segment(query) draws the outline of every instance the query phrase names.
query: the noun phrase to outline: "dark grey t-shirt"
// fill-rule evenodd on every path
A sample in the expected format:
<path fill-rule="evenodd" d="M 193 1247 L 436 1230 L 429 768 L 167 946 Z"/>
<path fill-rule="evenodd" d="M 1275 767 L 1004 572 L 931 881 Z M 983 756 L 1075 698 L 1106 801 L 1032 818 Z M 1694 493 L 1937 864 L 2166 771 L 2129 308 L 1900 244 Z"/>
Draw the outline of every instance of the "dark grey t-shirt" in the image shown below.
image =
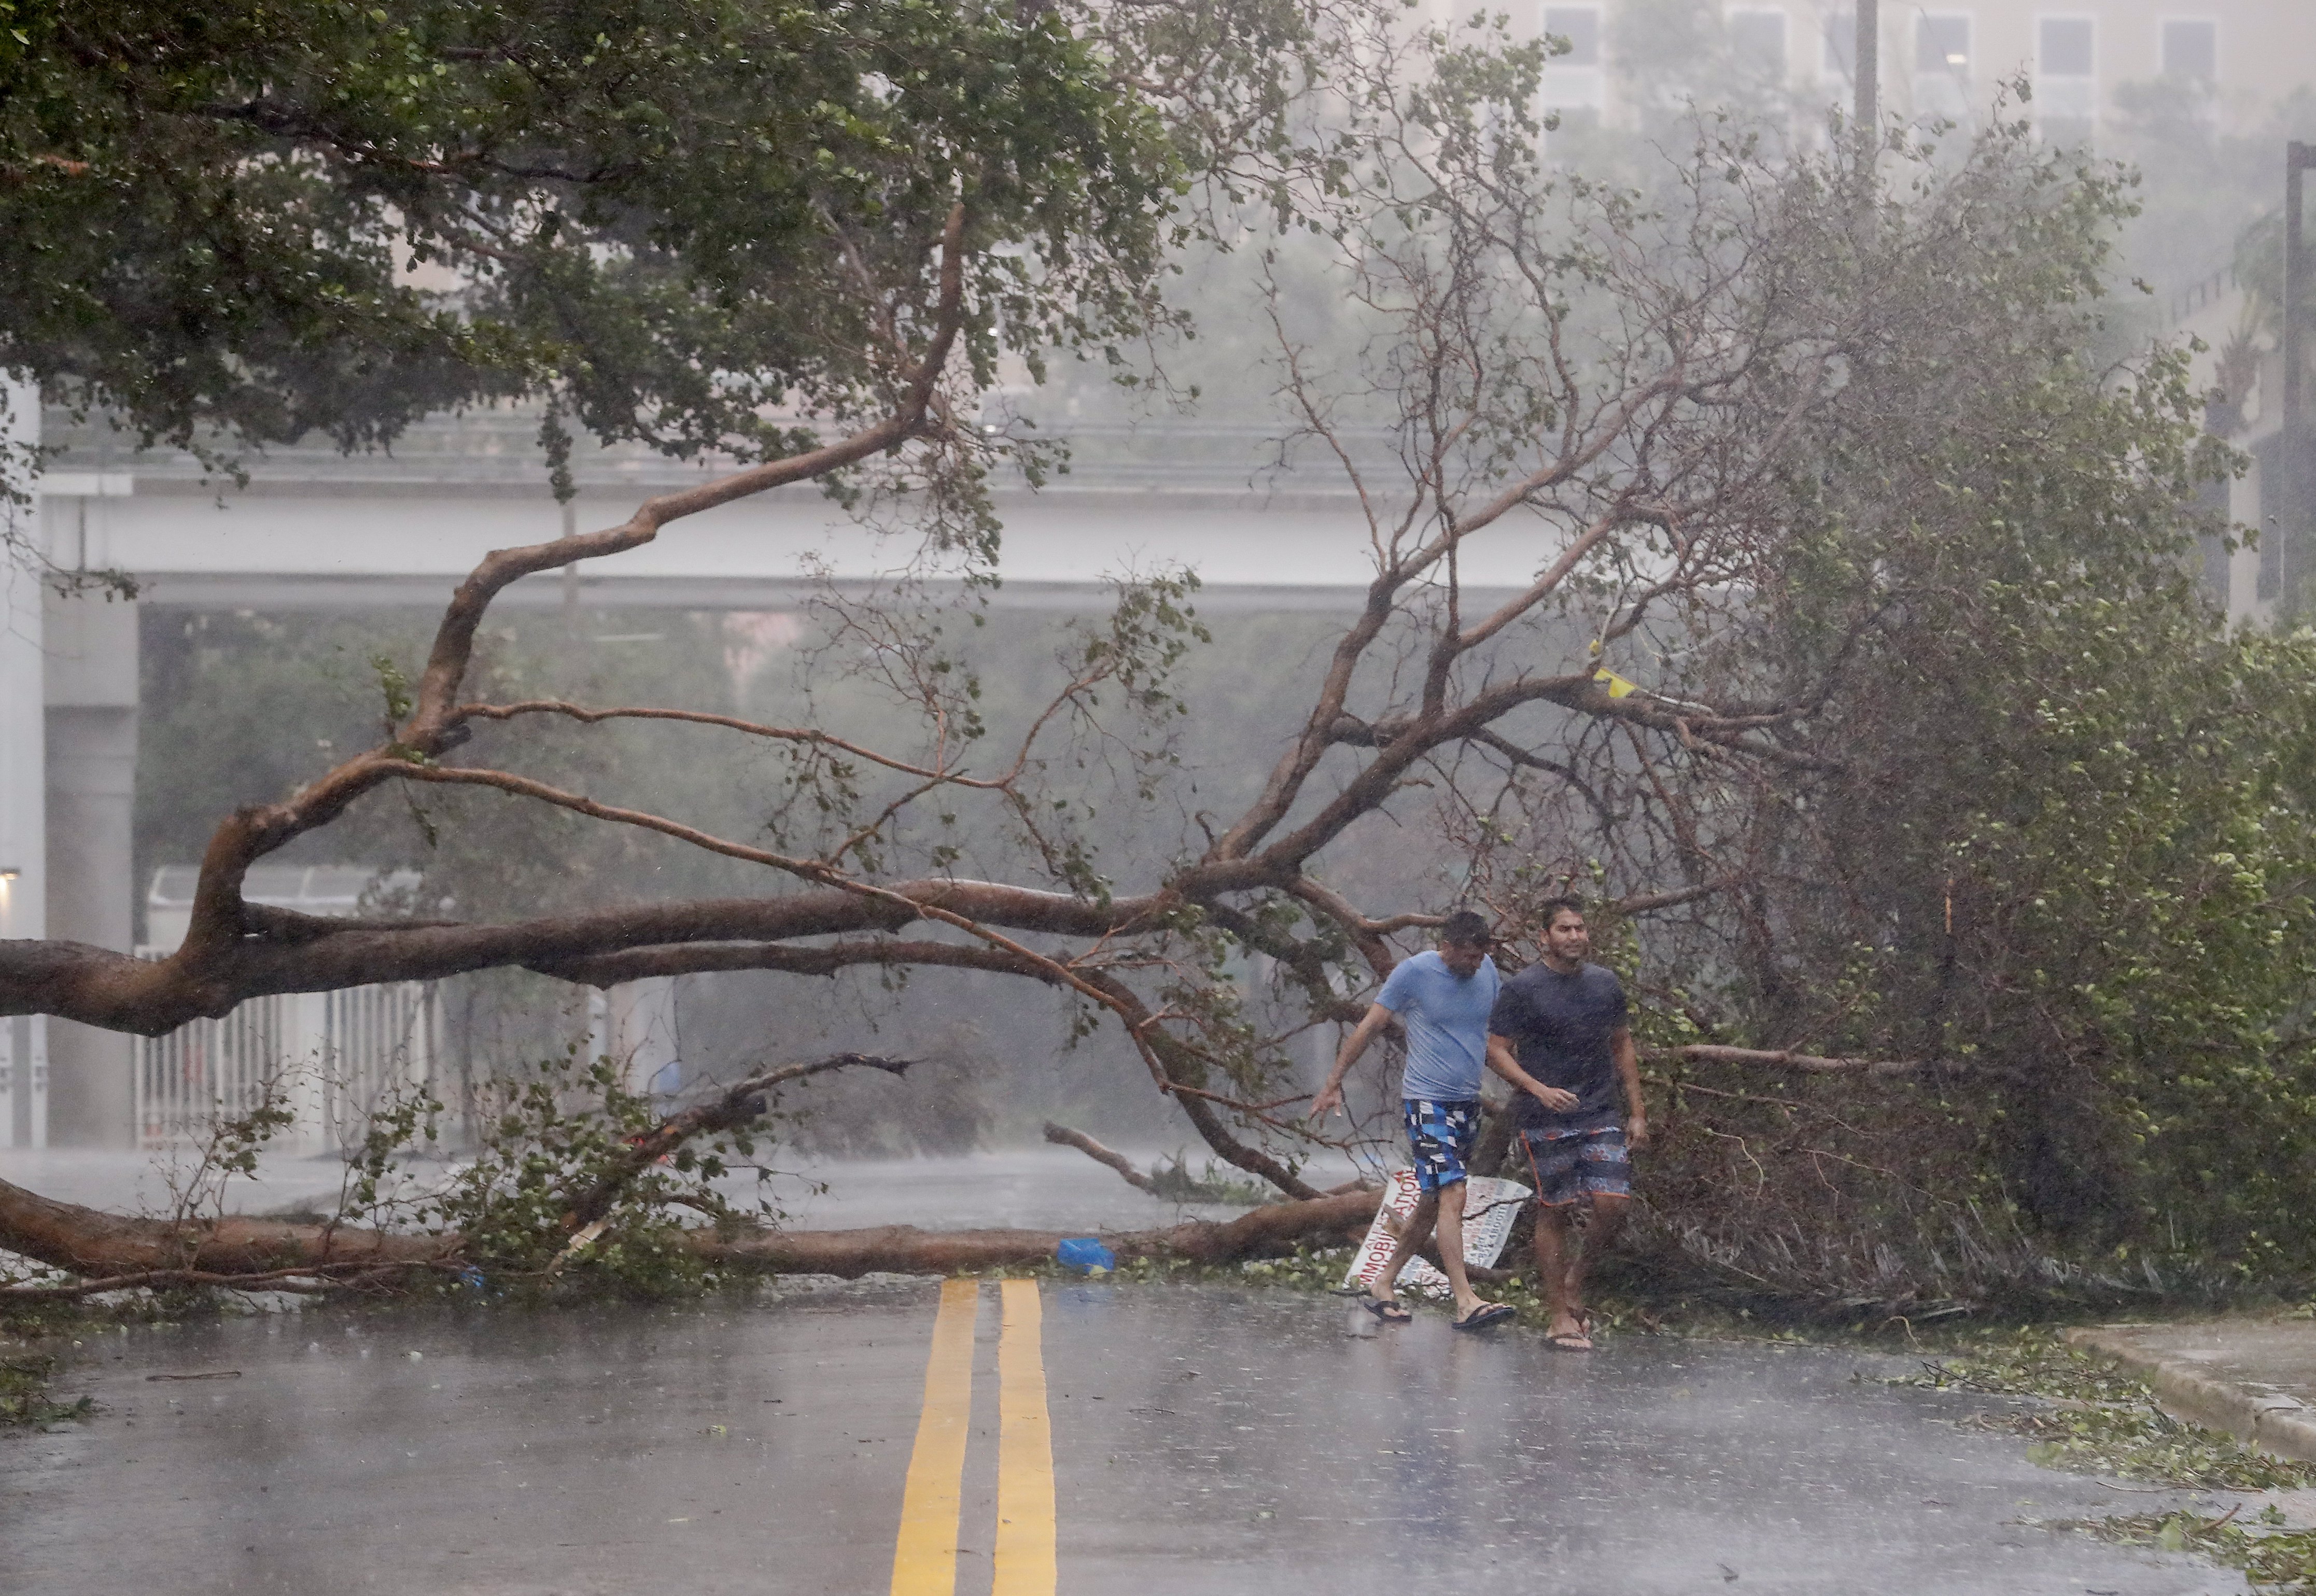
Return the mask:
<path fill-rule="evenodd" d="M 1542 1084 L 1576 1093 L 1580 1104 L 1566 1113 L 1554 1113 L 1525 1090 L 1515 1095 L 1516 1122 L 1525 1129 L 1563 1131 L 1621 1123 L 1610 1038 L 1627 1023 L 1627 1003 L 1617 976 L 1605 968 L 1586 962 L 1572 973 L 1562 974 L 1539 962 L 1505 982 L 1491 1015 L 1489 1030 L 1511 1041 L 1520 1067 Z"/>

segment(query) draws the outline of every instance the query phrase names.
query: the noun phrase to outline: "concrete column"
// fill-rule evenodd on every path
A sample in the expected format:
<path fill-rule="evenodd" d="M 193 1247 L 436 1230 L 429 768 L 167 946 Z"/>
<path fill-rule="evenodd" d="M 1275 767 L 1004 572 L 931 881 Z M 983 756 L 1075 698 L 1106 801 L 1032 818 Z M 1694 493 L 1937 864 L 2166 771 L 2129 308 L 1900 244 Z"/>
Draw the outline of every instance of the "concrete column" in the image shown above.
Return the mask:
<path fill-rule="evenodd" d="M 588 991 L 587 1061 L 606 1057 L 623 1066 L 626 1089 L 637 1094 L 650 1092 L 665 1067 L 678 1061 L 677 978 L 657 977 Z M 678 1082 L 667 1081 L 658 1084 L 671 1090 Z"/>
<path fill-rule="evenodd" d="M 18 504 L 0 494 L 0 511 L 8 536 L 0 548 L 0 937 L 37 939 L 46 936 L 46 863 L 43 609 L 37 562 L 41 529 L 29 502 Z M 40 1146 L 44 1144 L 46 1020 L 40 1015 L 0 1019 L 0 1147 Z M 39 441 L 38 397 L 29 386 L 0 373 L 0 476 L 11 491 L 30 493 L 20 446 Z"/>
<path fill-rule="evenodd" d="M 678 1062 L 677 978 L 655 977 L 613 988 L 610 995 L 611 1010 L 618 1023 L 619 1043 L 614 1053 L 625 1060 L 628 1090 L 640 1094 L 661 1090 L 672 1091 L 681 1083 L 660 1078 L 669 1065 Z"/>
<path fill-rule="evenodd" d="M 138 695 L 138 616 L 135 603 L 94 594 L 64 598 L 50 591 L 45 603 L 48 927 L 52 936 L 128 953 L 134 944 L 133 823 Z M 60 1146 L 117 1147 L 133 1146 L 132 1101 L 133 1038 L 57 1019 L 49 1027 L 51 1138 Z"/>

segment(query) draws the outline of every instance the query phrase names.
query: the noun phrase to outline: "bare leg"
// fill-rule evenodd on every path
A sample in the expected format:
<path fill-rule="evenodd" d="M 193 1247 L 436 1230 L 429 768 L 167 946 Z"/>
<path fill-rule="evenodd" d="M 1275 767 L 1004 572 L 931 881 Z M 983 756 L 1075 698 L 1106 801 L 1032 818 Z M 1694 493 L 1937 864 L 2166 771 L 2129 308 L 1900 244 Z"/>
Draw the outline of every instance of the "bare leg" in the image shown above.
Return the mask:
<path fill-rule="evenodd" d="M 1439 1189 L 1436 1237 L 1443 1272 L 1449 1281 L 1459 1320 L 1483 1304 L 1470 1285 L 1465 1268 L 1461 1235 L 1467 1190 L 1466 1182 L 1459 1181 Z"/>
<path fill-rule="evenodd" d="M 1591 1200 L 1591 1215 L 1581 1250 L 1569 1254 L 1565 1268 L 1564 1301 L 1572 1318 L 1583 1312 L 1585 1279 L 1590 1261 L 1606 1251 L 1622 1228 L 1628 1198 L 1596 1193 Z"/>
<path fill-rule="evenodd" d="M 1548 1311 L 1547 1334 L 1556 1339 L 1582 1339 L 1583 1333 L 1574 1308 L 1581 1298 L 1581 1266 L 1572 1230 L 1572 1204 L 1539 1206 L 1536 1223 L 1534 1250 L 1537 1274 Z"/>
<path fill-rule="evenodd" d="M 1381 1301 L 1394 1301 L 1400 1272 L 1420 1247 L 1421 1238 L 1431 1228 L 1439 1204 L 1439 1193 L 1421 1193 L 1413 1210 L 1397 1229 L 1395 1248 L 1388 1263 L 1368 1289 L 1370 1296 Z"/>

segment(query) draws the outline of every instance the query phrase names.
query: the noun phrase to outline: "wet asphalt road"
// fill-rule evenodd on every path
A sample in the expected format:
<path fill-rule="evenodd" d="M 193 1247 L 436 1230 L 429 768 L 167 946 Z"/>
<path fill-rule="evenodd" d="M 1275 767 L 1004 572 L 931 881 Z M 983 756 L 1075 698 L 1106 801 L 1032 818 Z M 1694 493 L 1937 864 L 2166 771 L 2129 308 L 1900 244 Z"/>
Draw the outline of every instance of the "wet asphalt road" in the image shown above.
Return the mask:
<path fill-rule="evenodd" d="M 1955 1593 L 2144 1596 L 2244 1591 L 2239 1577 L 2185 1559 L 2127 1551 L 2023 1521 L 2144 1509 L 2160 1502 L 2033 1467 L 2016 1441 L 1951 1426 L 1976 1400 L 1852 1380 L 1860 1360 L 1844 1352 L 1627 1336 L 1588 1357 L 1552 1352 L 1529 1331 L 1458 1337 L 1436 1315 L 1384 1330 L 1347 1304 L 1282 1290 L 1046 1283 L 1042 1335 L 1063 1594 L 1443 1592 Z M 551 1315 L 312 1312 L 96 1338 L 77 1353 L 62 1388 L 103 1405 L 87 1428 L 0 1439 L 0 1592 L 162 1593 L 393 1592 L 399 1596 L 575 1596 L 632 1592 L 885 1594 L 925 1380 L 937 1288 L 904 1281 L 716 1306 Z M 957 1560 L 959 1596 L 988 1596 L 996 1492 L 997 1291 L 981 1298 Z M 238 1374 L 236 1379 L 151 1381 L 148 1374 Z"/>

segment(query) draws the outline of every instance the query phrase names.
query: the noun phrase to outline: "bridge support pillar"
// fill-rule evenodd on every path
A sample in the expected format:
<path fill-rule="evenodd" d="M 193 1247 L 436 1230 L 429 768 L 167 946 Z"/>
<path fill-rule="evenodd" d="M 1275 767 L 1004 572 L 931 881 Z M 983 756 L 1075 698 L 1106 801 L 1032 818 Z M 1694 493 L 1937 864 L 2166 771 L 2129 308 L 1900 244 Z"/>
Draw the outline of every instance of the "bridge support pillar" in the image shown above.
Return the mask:
<path fill-rule="evenodd" d="M 29 506 L 0 497 L 0 516 L 6 536 L 0 543 L 0 937 L 39 939 L 47 935 L 43 606 L 35 554 L 40 546 L 40 522 Z M 47 1021 L 39 1015 L 0 1016 L 0 1148 L 45 1145 Z M 39 441 L 40 413 L 35 391 L 9 374 L 0 372 L 0 485 L 21 491 L 29 487 L 23 447 Z"/>
<path fill-rule="evenodd" d="M 45 772 L 47 935 L 127 953 L 133 946 L 135 894 L 133 828 L 138 703 L 138 605 L 96 594 L 65 598 L 50 592 L 45 603 Z M 48 1028 L 49 1136 L 56 1144 L 88 1147 L 132 1147 L 132 1038 L 53 1019 Z"/>

